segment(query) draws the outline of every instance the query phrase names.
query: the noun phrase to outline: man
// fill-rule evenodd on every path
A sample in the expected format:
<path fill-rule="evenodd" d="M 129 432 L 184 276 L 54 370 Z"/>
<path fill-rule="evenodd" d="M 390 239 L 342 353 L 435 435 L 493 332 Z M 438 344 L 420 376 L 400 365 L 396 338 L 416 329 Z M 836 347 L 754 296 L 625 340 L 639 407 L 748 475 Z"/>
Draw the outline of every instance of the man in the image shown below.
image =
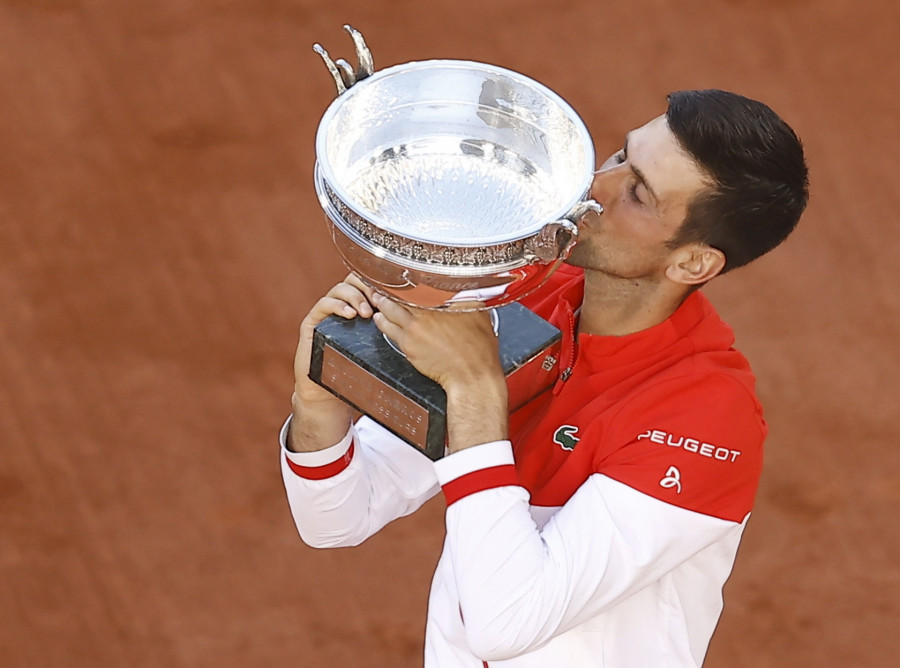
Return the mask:
<path fill-rule="evenodd" d="M 700 666 L 722 608 L 721 594 L 752 506 L 761 469 L 766 428 L 747 361 L 732 348 L 733 335 L 698 288 L 718 275 L 749 262 L 779 244 L 795 226 L 807 202 L 807 172 L 801 144 L 790 128 L 764 104 L 722 91 L 688 91 L 669 95 L 667 113 L 628 134 L 623 147 L 596 174 L 591 194 L 606 210 L 580 222 L 579 239 L 565 266 L 524 303 L 564 332 L 557 384 L 509 416 L 506 386 L 497 356 L 497 344 L 486 314 L 413 311 L 385 299 L 351 276 L 318 302 L 303 321 L 297 355 L 293 415 L 282 431 L 284 483 L 302 539 L 318 547 L 355 545 L 442 490 L 447 500 L 446 539 L 429 600 L 425 666 L 453 667 Z M 440 383 L 448 397 L 448 456 L 434 463 L 365 417 L 352 428 L 349 408 L 307 379 L 313 326 L 329 315 L 372 318 L 421 372 Z"/>

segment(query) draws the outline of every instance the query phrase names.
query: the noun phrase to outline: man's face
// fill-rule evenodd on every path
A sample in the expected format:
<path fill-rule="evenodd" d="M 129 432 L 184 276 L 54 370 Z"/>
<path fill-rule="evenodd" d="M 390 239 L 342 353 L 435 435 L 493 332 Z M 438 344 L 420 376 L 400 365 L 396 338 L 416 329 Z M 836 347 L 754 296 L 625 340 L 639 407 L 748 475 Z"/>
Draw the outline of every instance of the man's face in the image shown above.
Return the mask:
<path fill-rule="evenodd" d="M 591 195 L 605 207 L 603 215 L 589 214 L 580 222 L 578 241 L 566 262 L 570 264 L 628 279 L 661 279 L 671 258 L 672 251 L 665 243 L 675 235 L 686 215 L 689 202 L 705 185 L 703 174 L 681 147 L 668 127 L 665 117 L 661 116 L 628 134 L 623 149 L 606 160 L 594 178 Z"/>

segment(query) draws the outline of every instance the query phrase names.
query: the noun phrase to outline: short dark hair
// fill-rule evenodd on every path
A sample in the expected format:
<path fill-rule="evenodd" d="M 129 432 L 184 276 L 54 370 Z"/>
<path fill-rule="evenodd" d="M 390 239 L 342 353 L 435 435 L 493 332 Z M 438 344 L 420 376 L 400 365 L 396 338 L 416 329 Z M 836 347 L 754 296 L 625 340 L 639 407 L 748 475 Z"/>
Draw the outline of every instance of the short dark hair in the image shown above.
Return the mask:
<path fill-rule="evenodd" d="M 692 242 L 704 243 L 723 252 L 727 261 L 722 273 L 744 265 L 778 246 L 794 229 L 808 201 L 808 171 L 801 142 L 791 128 L 771 109 L 763 103 L 723 90 L 676 91 L 669 95 L 666 117 L 669 127 L 681 145 L 710 179 L 710 185 L 695 197 L 679 230 L 669 242 L 671 249 Z"/>

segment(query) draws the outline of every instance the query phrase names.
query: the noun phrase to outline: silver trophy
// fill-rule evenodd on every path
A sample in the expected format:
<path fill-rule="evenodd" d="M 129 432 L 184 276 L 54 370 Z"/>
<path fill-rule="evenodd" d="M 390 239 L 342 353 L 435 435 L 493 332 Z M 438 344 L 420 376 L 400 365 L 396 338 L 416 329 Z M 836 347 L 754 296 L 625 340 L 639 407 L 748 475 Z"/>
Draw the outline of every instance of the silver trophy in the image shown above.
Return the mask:
<path fill-rule="evenodd" d="M 560 332 L 515 302 L 540 286 L 566 257 L 577 239 L 577 221 L 589 211 L 602 213 L 601 205 L 587 198 L 594 171 L 594 147 L 583 121 L 565 101 L 543 85 L 516 72 L 483 63 L 455 60 L 410 62 L 375 72 L 372 57 L 360 32 L 346 25 L 355 45 L 358 63 L 355 69 L 344 59 L 333 61 L 321 45 L 314 45 L 334 78 L 338 94 L 321 119 L 316 137 L 315 186 L 336 246 L 346 265 L 374 288 L 394 300 L 415 308 L 442 309 L 457 303 L 456 308 L 495 309 L 501 356 L 511 387 L 511 410 L 539 393 L 554 379 Z M 318 326 L 310 377 L 435 459 L 444 453 L 445 398 L 440 387 L 420 374 L 365 320 L 332 318 Z"/>

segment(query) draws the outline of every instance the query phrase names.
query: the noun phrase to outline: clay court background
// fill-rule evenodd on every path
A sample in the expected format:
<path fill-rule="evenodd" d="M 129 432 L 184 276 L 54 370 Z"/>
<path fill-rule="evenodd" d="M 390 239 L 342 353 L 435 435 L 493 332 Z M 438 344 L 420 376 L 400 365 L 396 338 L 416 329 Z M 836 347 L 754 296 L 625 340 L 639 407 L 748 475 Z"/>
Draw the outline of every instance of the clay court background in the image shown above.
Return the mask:
<path fill-rule="evenodd" d="M 297 538 L 280 486 L 276 434 L 289 408 L 292 356 L 298 322 L 314 299 L 344 273 L 325 231 L 312 184 L 314 130 L 334 91 L 330 77 L 310 47 L 319 40 L 336 56 L 350 56 L 353 47 L 339 26 L 348 21 L 365 34 L 379 68 L 410 60 L 445 57 L 488 61 L 530 74 L 565 96 L 589 123 L 600 156 L 618 149 L 624 132 L 663 111 L 666 91 L 719 86 L 766 100 L 790 121 L 805 141 L 812 170 L 813 200 L 794 238 L 770 256 L 710 287 L 708 293 L 736 330 L 739 345 L 755 365 L 771 428 L 764 478 L 706 665 L 714 667 L 889 666 L 900 656 L 900 575 L 898 409 L 900 394 L 899 188 L 900 116 L 900 6 L 893 0 L 581 0 L 559 1 L 137 0 L 0 0 L 0 666 L 331 666 L 412 667 L 420 664 L 427 585 L 441 544 L 443 502 L 437 499 L 356 550 L 313 551 Z"/>

